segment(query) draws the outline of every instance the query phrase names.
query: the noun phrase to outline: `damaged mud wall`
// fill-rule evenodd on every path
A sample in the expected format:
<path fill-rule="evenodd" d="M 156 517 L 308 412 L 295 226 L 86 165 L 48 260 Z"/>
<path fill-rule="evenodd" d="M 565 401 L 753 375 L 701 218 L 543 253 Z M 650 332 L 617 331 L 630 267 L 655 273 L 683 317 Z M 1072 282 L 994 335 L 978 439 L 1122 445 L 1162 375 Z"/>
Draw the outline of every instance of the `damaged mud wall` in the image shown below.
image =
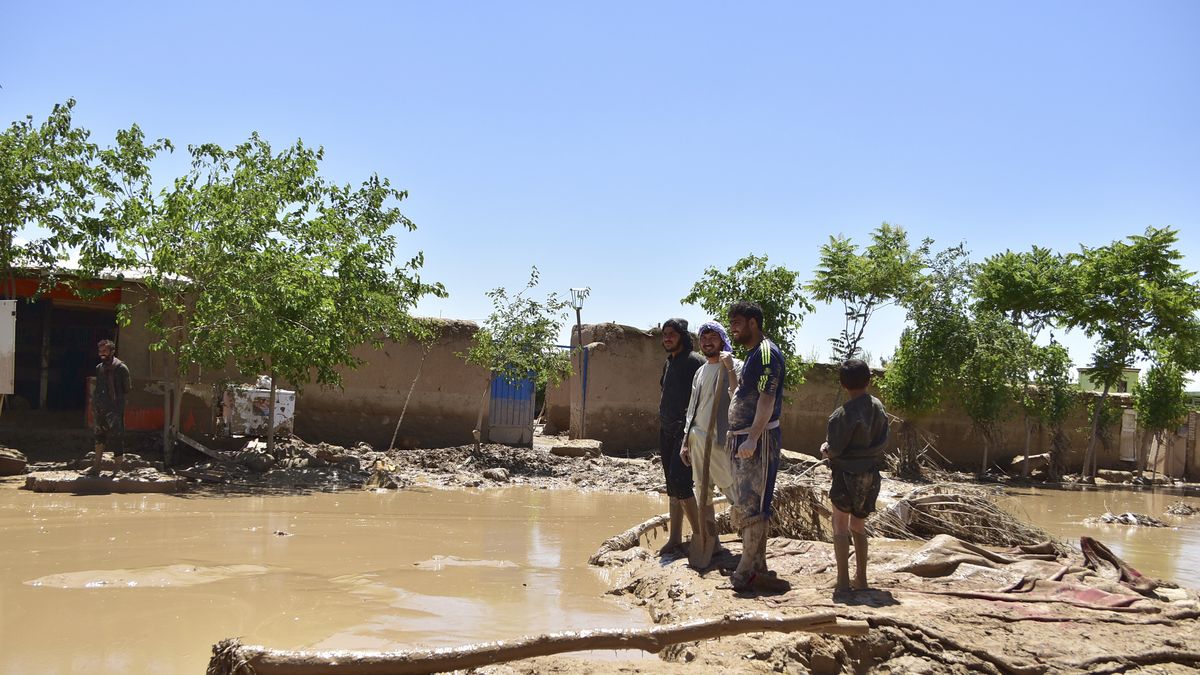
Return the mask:
<path fill-rule="evenodd" d="M 644 452 L 658 447 L 658 422 L 659 380 L 664 358 L 660 333 L 609 323 L 583 326 L 583 340 L 588 352 L 588 373 L 586 414 L 587 436 L 602 441 L 607 453 Z M 806 384 L 788 394 L 781 423 L 785 448 L 815 456 L 824 440 L 828 415 L 843 399 L 835 367 L 817 363 L 806 375 Z M 977 469 L 983 442 L 962 408 L 952 402 L 922 421 L 922 427 L 936 439 L 937 450 L 956 466 L 969 470 Z M 569 382 L 548 396 L 548 416 L 558 425 L 569 400 L 571 434 L 576 435 L 582 415 L 581 396 L 583 385 L 578 365 Z M 1024 452 L 1025 426 L 1020 414 L 1016 414 L 1001 428 L 1002 444 L 990 453 L 1002 467 Z M 1077 469 L 1087 444 L 1088 421 L 1082 403 L 1065 425 L 1071 443 L 1066 462 L 1069 469 Z M 1109 444 L 1100 444 L 1098 462 L 1103 468 L 1128 469 L 1133 465 L 1120 459 L 1121 428 L 1119 423 L 1108 430 Z M 1050 450 L 1049 431 L 1034 429 L 1031 445 L 1033 455 Z"/>
<path fill-rule="evenodd" d="M 586 420 L 583 399 L 584 386 L 579 356 L 574 359 L 575 367 L 567 388 L 570 393 L 570 428 L 572 437 L 577 437 L 581 422 L 586 424 L 586 437 L 603 441 L 605 448 L 619 454 L 625 451 L 642 451 L 658 447 L 660 379 L 665 358 L 661 343 L 661 334 L 613 323 L 583 325 L 582 337 L 587 353 Z M 578 335 L 572 335 L 572 347 L 578 346 Z"/>
<path fill-rule="evenodd" d="M 477 326 L 470 321 L 440 321 L 440 336 L 428 351 L 419 342 L 385 343 L 381 350 L 364 345 L 354 352 L 367 363 L 357 369 L 344 371 L 343 390 L 308 385 L 297 397 L 295 431 L 302 439 L 348 445 L 364 440 L 380 450 L 387 447 L 417 371 L 421 369 L 396 441 L 399 448 L 453 446 L 471 443 L 481 400 L 489 379 L 485 369 L 467 363 L 456 354 L 469 351 Z"/>
<path fill-rule="evenodd" d="M 386 342 L 381 350 L 364 344 L 354 352 L 366 362 L 357 370 L 343 370 L 343 389 L 330 389 L 310 383 L 297 395 L 295 433 L 307 441 L 351 445 L 363 440 L 380 449 L 387 447 L 417 371 L 421 370 L 396 440 L 397 447 L 438 447 L 471 443 L 481 398 L 488 380 L 485 370 L 465 363 L 457 354 L 468 352 L 477 326 L 469 321 L 440 321 L 440 335 L 428 352 L 421 344 Z M 170 380 L 165 353 L 149 349 L 156 336 L 146 328 L 149 316 L 144 287 L 127 283 L 122 294 L 131 305 L 131 322 L 119 330 L 119 356 L 127 363 L 135 380 Z M 188 395 L 184 400 L 183 421 L 192 420 L 197 431 L 210 430 L 212 386 L 222 381 L 251 381 L 230 369 L 222 371 L 193 370 L 188 379 Z M 293 389 L 286 381 L 279 383 L 282 388 Z"/>

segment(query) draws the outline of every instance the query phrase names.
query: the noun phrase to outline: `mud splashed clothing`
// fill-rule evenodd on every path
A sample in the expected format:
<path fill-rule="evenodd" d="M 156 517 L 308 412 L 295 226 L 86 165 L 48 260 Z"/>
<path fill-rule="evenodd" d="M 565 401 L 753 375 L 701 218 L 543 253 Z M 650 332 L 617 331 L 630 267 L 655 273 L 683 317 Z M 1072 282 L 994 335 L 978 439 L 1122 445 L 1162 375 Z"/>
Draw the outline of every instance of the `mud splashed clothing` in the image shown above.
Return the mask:
<path fill-rule="evenodd" d="M 714 396 L 719 395 L 716 411 L 716 429 L 710 448 L 713 455 L 709 463 L 711 483 L 719 487 L 725 496 L 731 496 L 733 483 L 731 461 L 725 442 L 727 435 L 728 419 L 727 412 L 731 399 L 725 367 L 720 362 L 704 364 L 696 373 L 693 382 L 686 423 L 688 445 L 691 458 L 693 483 L 700 484 L 705 458 L 705 450 L 713 409 Z M 734 358 L 734 373 L 740 372 L 742 362 Z"/>
<path fill-rule="evenodd" d="M 118 456 L 123 455 L 124 414 L 127 395 L 131 390 L 131 379 L 128 367 L 121 361 L 114 357 L 110 363 L 98 363 L 92 397 L 93 427 L 95 442 L 104 446 Z"/>
<path fill-rule="evenodd" d="M 691 469 L 684 465 L 679 453 L 685 438 L 685 425 L 692 384 L 696 372 L 706 361 L 700 354 L 688 351 L 682 351 L 675 355 L 668 356 L 664 364 L 660 382 L 661 387 L 660 410 L 660 453 L 668 495 L 679 500 L 694 497 Z"/>
<path fill-rule="evenodd" d="M 731 514 L 735 527 L 740 529 L 769 520 L 773 493 L 781 452 L 781 431 L 779 425 L 783 396 L 783 383 L 786 371 L 783 354 L 773 342 L 765 338 L 748 355 L 739 374 L 738 387 L 729 408 L 729 429 L 727 450 L 731 453 L 734 484 Z M 750 458 L 740 458 L 736 455 L 738 446 L 747 439 L 749 429 L 753 424 L 759 398 L 762 394 L 773 395 L 775 400 L 771 418 L 759 441 L 756 452 Z"/>
<path fill-rule="evenodd" d="M 875 510 L 881 483 L 879 471 L 890 430 L 890 423 L 883 405 L 878 399 L 868 394 L 863 394 L 843 404 L 829 417 L 826 440 L 833 480 L 829 494 L 831 503 L 840 510 L 864 519 Z"/>
<path fill-rule="evenodd" d="M 768 521 L 772 512 L 773 493 L 781 454 L 781 430 L 776 426 L 765 431 L 759 441 L 756 452 L 749 458 L 737 457 L 737 448 L 747 438 L 747 434 L 730 433 L 726 450 L 730 454 L 733 472 L 733 491 L 731 509 L 731 521 L 734 528 L 739 530 L 761 521 Z"/>
<path fill-rule="evenodd" d="M 786 367 L 783 354 L 773 342 L 764 338 L 757 347 L 748 354 L 739 377 L 739 384 L 729 410 L 729 427 L 731 431 L 743 431 L 748 429 L 753 423 L 760 394 L 764 393 L 776 397 L 770 422 L 777 424 L 781 413 L 783 398 L 783 383 L 786 371 Z"/>

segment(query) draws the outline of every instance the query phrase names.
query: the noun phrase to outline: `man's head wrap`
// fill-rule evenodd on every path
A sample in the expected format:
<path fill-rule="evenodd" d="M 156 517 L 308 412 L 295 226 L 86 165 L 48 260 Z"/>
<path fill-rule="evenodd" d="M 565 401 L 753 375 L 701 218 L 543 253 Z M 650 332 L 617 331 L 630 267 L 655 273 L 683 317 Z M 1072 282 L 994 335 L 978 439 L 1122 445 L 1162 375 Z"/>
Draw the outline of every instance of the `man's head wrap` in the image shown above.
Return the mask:
<path fill-rule="evenodd" d="M 697 332 L 697 336 L 702 335 L 707 332 L 714 332 L 718 334 L 722 342 L 722 351 L 732 352 L 732 346 L 727 334 L 722 325 L 714 321 L 710 321 L 701 325 Z"/>
<path fill-rule="evenodd" d="M 691 336 L 688 330 L 688 320 L 680 318 L 671 318 L 662 323 L 662 329 L 671 328 L 680 334 L 683 346 L 683 350 L 685 353 L 693 351 Z"/>

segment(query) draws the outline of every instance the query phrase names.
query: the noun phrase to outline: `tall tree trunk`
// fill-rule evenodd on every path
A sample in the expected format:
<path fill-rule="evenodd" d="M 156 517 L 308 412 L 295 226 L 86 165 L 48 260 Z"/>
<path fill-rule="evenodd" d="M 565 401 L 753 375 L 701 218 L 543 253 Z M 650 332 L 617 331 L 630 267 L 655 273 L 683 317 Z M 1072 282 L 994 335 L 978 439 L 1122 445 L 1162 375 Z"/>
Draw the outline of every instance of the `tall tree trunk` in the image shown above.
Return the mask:
<path fill-rule="evenodd" d="M 1093 414 L 1092 427 L 1081 471 L 1082 477 L 1085 482 L 1094 482 L 1096 467 L 1096 445 L 1098 441 L 1102 414 L 1109 392 L 1109 384 L 1105 383 L 1100 398 L 1096 402 Z"/>
<path fill-rule="evenodd" d="M 1067 440 L 1065 432 L 1063 431 L 1061 423 L 1056 423 L 1052 426 L 1051 435 L 1051 444 L 1049 468 L 1049 476 L 1052 480 L 1057 481 L 1061 479 L 1063 467 L 1063 461 L 1065 453 Z"/>
<path fill-rule="evenodd" d="M 267 444 L 266 451 L 268 455 L 274 456 L 275 445 L 276 409 L 276 393 L 277 389 L 276 378 L 276 374 L 273 369 L 270 374 L 271 380 L 271 385 L 269 399 L 269 406 L 267 440 Z"/>
<path fill-rule="evenodd" d="M 479 450 L 481 446 L 483 420 L 488 401 L 488 396 L 495 376 L 494 373 L 489 376 L 487 383 L 481 396 L 476 425 L 473 434 L 475 442 L 475 449 Z"/>
<path fill-rule="evenodd" d="M 1029 478 L 1031 474 L 1031 465 L 1030 463 L 1033 422 L 1028 412 L 1026 410 L 1024 415 L 1025 431 L 1024 464 L 1022 474 L 1022 478 Z"/>
<path fill-rule="evenodd" d="M 174 462 L 174 449 L 177 437 L 181 429 L 181 419 L 182 405 L 186 383 L 186 379 L 176 368 L 174 377 L 170 383 L 171 407 L 167 444 L 164 448 L 164 465 L 169 466 Z"/>
<path fill-rule="evenodd" d="M 898 447 L 899 462 L 897 472 L 901 477 L 917 479 L 921 478 L 922 474 L 919 458 L 920 449 L 918 445 L 920 437 L 918 426 L 914 420 L 904 419 L 900 427 Z"/>
<path fill-rule="evenodd" d="M 978 478 L 984 478 L 987 474 L 990 443 L 990 435 L 986 430 L 982 432 L 983 440 L 983 452 L 981 466 L 978 474 Z"/>

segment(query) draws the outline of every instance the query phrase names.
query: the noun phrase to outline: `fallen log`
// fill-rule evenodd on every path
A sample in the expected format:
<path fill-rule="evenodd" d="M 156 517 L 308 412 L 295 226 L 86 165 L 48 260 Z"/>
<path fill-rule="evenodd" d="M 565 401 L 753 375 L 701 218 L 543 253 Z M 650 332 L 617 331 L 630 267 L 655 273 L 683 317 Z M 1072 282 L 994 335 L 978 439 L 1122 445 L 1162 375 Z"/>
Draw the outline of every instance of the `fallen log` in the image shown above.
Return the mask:
<path fill-rule="evenodd" d="M 322 651 L 288 651 L 243 645 L 235 638 L 224 640 L 215 645 L 206 673 L 210 675 L 371 675 L 443 672 L 575 651 L 637 649 L 655 653 L 670 645 L 754 632 L 792 632 L 801 631 L 840 635 L 865 635 L 869 630 L 868 622 L 839 620 L 834 612 L 821 612 L 791 617 L 772 616 L 760 613 L 747 613 L 643 629 L 601 629 L 549 634 L 449 648 L 392 652 Z"/>

